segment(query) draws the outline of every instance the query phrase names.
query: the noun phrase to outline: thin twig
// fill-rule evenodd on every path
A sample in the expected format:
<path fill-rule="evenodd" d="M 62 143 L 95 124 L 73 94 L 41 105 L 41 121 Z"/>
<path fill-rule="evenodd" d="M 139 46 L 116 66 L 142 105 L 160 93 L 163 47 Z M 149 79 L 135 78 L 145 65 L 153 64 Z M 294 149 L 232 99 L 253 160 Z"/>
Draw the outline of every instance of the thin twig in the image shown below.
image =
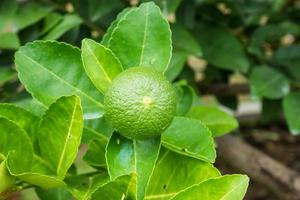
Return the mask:
<path fill-rule="evenodd" d="M 208 94 L 220 96 L 227 96 L 241 94 L 249 94 L 250 92 L 250 88 L 248 84 L 231 84 L 221 83 L 217 83 L 215 84 L 211 84 L 207 85 L 201 84 L 198 85 L 198 89 L 201 94 Z"/>

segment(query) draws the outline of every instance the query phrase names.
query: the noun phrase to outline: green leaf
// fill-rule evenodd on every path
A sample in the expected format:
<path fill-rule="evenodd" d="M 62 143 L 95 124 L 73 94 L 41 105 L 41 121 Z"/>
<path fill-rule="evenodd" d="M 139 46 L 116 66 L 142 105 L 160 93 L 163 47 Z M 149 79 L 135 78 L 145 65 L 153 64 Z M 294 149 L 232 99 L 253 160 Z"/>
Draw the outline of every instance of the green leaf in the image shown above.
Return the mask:
<path fill-rule="evenodd" d="M 208 180 L 196 185 L 190 187 L 173 197 L 172 200 L 188 200 L 201 199 L 218 200 L 222 199 L 223 200 L 242 200 L 245 195 L 249 182 L 249 177 L 242 175 L 229 175 L 227 176 L 219 177 Z"/>
<path fill-rule="evenodd" d="M 64 186 L 65 184 L 64 182 L 53 175 L 45 175 L 45 171 L 42 171 L 38 173 L 34 172 L 34 169 L 32 172 L 28 172 L 20 174 L 16 174 L 16 176 L 20 179 L 33 185 L 35 185 L 43 188 L 46 189 L 60 187 Z"/>
<path fill-rule="evenodd" d="M 286 68 L 290 76 L 294 78 L 295 80 L 300 81 L 300 72 L 299 68 L 300 64 L 300 46 L 299 44 L 296 44 L 285 47 L 280 47 L 275 53 L 273 57 L 274 63 L 282 65 Z"/>
<path fill-rule="evenodd" d="M 43 131 L 37 135 L 39 140 L 39 144 L 45 146 L 41 146 L 41 157 L 36 155 L 30 159 L 31 163 L 31 168 L 21 173 L 12 173 L 19 178 L 27 182 L 44 188 L 59 187 L 64 185 L 63 179 L 66 172 L 74 161 L 78 147 L 80 143 L 80 136 L 78 139 L 78 134 L 81 134 L 82 126 L 82 117 L 77 115 L 82 113 L 78 104 L 78 97 L 63 97 L 57 101 L 57 102 L 50 106 L 42 120 L 39 131 Z M 58 165 L 53 167 L 51 161 L 55 159 L 58 153 L 61 153 L 59 160 Z M 72 99 L 77 102 L 73 102 L 75 107 L 71 110 Z M 46 147 L 50 148 L 50 152 L 45 153 Z M 67 134 L 62 132 L 67 130 Z M 79 128 L 81 127 L 81 130 L 75 130 Z M 50 154 L 51 159 L 47 156 Z M 58 131 L 51 132 L 56 129 Z M 74 134 L 74 131 L 79 131 Z M 65 135 L 65 140 L 62 139 Z M 51 155 L 55 156 L 52 159 Z"/>
<path fill-rule="evenodd" d="M 212 163 L 214 162 L 216 157 L 216 153 L 215 149 L 214 142 L 212 135 L 209 129 L 199 121 L 194 119 L 190 119 L 185 117 L 174 117 L 173 121 L 169 127 L 163 132 L 161 140 L 162 140 L 162 145 L 167 148 L 178 153 Z"/>
<path fill-rule="evenodd" d="M 123 71 L 122 65 L 119 60 L 115 56 L 112 51 L 100 44 L 92 40 L 88 39 L 84 39 L 82 42 L 82 59 L 86 73 L 94 84 L 96 88 L 104 94 L 114 78 Z"/>
<path fill-rule="evenodd" d="M 178 116 L 182 116 L 186 114 L 190 109 L 194 102 L 196 96 L 194 91 L 193 88 L 188 85 L 186 81 L 181 81 L 176 83 L 175 82 L 174 87 L 175 87 L 177 103 L 176 108 L 176 115 Z"/>
<path fill-rule="evenodd" d="M 265 46 L 267 42 L 269 44 L 273 44 L 278 43 L 278 42 L 283 36 L 288 35 L 296 35 L 294 36 L 300 35 L 300 28 L 298 24 L 290 22 L 291 21 L 283 21 L 283 22 L 276 24 L 269 24 L 265 26 L 262 26 L 256 29 L 251 36 L 251 40 L 249 45 L 248 46 L 248 51 L 261 59 L 269 59 L 267 54 L 266 54 L 264 46 Z M 281 51 L 280 49 L 289 49 L 289 47 L 281 47 L 275 52 L 274 56 L 276 57 L 277 51 Z M 286 55 L 283 50 L 283 53 Z"/>
<path fill-rule="evenodd" d="M 290 90 L 289 81 L 283 74 L 276 70 L 272 68 L 265 66 L 258 66 L 253 69 L 251 75 L 250 74 L 251 91 L 254 96 L 259 97 L 264 97 L 272 99 L 277 99 L 282 97 L 286 95 L 289 91 Z"/>
<path fill-rule="evenodd" d="M 48 32 L 56 26 L 62 19 L 63 18 L 62 15 L 59 14 L 54 12 L 49 13 L 46 17 L 45 16 L 43 27 L 39 34 L 42 35 L 43 35 Z"/>
<path fill-rule="evenodd" d="M 0 16 L 3 17 L 9 15 L 10 15 L 10 16 L 14 14 L 17 9 L 17 2 L 14 0 L 2 0 L 0 3 Z"/>
<path fill-rule="evenodd" d="M 89 79 L 85 74 L 83 66 L 80 57 L 80 50 L 64 43 L 61 43 L 49 41 L 38 41 L 36 42 L 27 44 L 26 46 L 20 48 L 18 52 L 15 55 L 15 60 L 20 79 L 27 89 L 35 98 L 46 106 L 48 106 L 53 103 L 56 99 L 62 96 L 73 95 L 78 95 L 81 99 L 84 112 L 86 118 L 93 118 L 101 116 L 103 113 L 103 105 L 100 101 L 102 96 L 93 86 Z"/>
<path fill-rule="evenodd" d="M 299 118 L 300 112 L 300 93 L 298 92 L 293 92 L 284 97 L 283 104 L 284 115 L 285 115 L 289 129 L 292 134 L 297 135 L 300 133 L 300 122 Z"/>
<path fill-rule="evenodd" d="M 0 68 L 0 86 L 1 86 L 7 82 L 12 80 L 15 79 L 16 79 L 16 74 L 15 70 L 14 70 L 10 68 Z"/>
<path fill-rule="evenodd" d="M 202 56 L 202 50 L 198 42 L 192 34 L 182 26 L 176 24 L 171 26 L 172 32 L 173 48 L 177 50 L 183 51 L 191 55 Z"/>
<path fill-rule="evenodd" d="M 38 4 L 32 3 L 28 3 L 18 8 L 17 12 L 16 12 L 13 21 L 14 19 L 14 25 L 18 31 L 24 28 L 37 22 L 46 16 L 52 9 L 52 7 L 50 6 L 43 6 Z"/>
<path fill-rule="evenodd" d="M 140 8 L 128 10 L 124 15 L 117 23 L 114 27 L 107 45 L 115 54 L 120 60 L 125 69 L 138 66 L 151 67 L 158 70 L 158 71 L 165 72 L 169 63 L 171 56 L 171 34 L 168 22 L 166 20 L 162 15 L 159 8 L 153 2 L 141 4 Z"/>
<path fill-rule="evenodd" d="M 18 177 L 28 183 L 34 185 L 48 190 L 50 188 L 55 188 L 64 186 L 64 182 L 63 181 L 52 176 L 50 176 L 39 173 L 29 172 L 31 173 L 27 173 L 19 175 Z"/>
<path fill-rule="evenodd" d="M 135 140 L 130 140 L 116 134 L 114 134 L 111 138 L 107 146 L 106 158 L 107 162 L 108 171 L 112 180 L 117 177 L 125 174 L 136 173 L 137 175 L 137 200 L 143 199 L 145 194 L 145 190 L 147 186 L 155 164 L 157 159 L 160 147 L 160 139 L 157 138 L 143 141 Z"/>
<path fill-rule="evenodd" d="M 257 27 L 260 23 L 262 17 L 265 16 L 270 17 L 269 15 L 271 14 L 272 10 L 272 4 L 277 0 L 271 1 L 263 1 L 256 0 L 245 3 L 238 1 L 230 1 L 235 11 L 236 12 L 237 12 L 245 26 L 255 26 Z M 221 16 L 224 18 L 224 15 Z"/>
<path fill-rule="evenodd" d="M 217 169 L 210 164 L 202 161 L 185 156 L 178 154 L 168 150 L 162 149 L 158 160 L 149 184 L 146 195 L 145 200 L 150 199 L 168 200 L 186 188 L 210 178 L 220 176 L 220 174 Z"/>
<path fill-rule="evenodd" d="M 96 175 L 92 177 L 89 177 L 81 175 L 77 176 L 73 176 L 66 179 L 67 185 L 68 185 L 68 189 L 76 199 L 81 200 L 86 200 L 91 199 L 91 197 L 95 191 L 99 188 L 103 186 L 110 181 L 109 175 L 106 173 L 102 173 Z"/>
<path fill-rule="evenodd" d="M 176 10 L 179 6 L 182 1 L 183 0 L 167 0 L 166 3 L 163 1 L 158 1 L 163 4 L 164 4 L 164 8 L 161 9 L 166 10 L 166 8 L 168 12 L 171 13 L 175 12 Z M 157 3 L 158 0 L 156 0 Z"/>
<path fill-rule="evenodd" d="M 1 103 L 0 106 L 0 117 L 2 117 L 10 120 L 17 124 L 19 127 L 25 130 L 29 133 L 33 131 L 32 129 L 35 125 L 33 124 L 39 122 L 39 118 L 31 113 L 23 109 L 12 104 L 6 103 Z"/>
<path fill-rule="evenodd" d="M 74 14 L 68 14 L 63 17 L 63 18 L 58 24 L 43 37 L 43 40 L 54 40 L 59 38 L 65 33 L 73 28 L 78 26 L 81 24 L 82 20 L 80 17 Z"/>
<path fill-rule="evenodd" d="M 91 21 L 94 22 L 111 13 L 112 11 L 117 10 L 121 7 L 125 6 L 122 4 L 125 3 L 118 0 L 88 0 L 90 1 L 82 0 L 78 0 L 74 1 L 74 6 L 78 14 L 86 19 Z"/>
<path fill-rule="evenodd" d="M 41 157 L 45 160 L 50 163 L 51 167 L 56 173 L 57 177 L 63 180 L 67 172 L 73 163 L 76 157 L 80 143 L 83 126 L 82 112 L 79 97 L 73 96 L 69 97 L 62 97 L 49 107 L 42 119 L 39 129 L 38 139 L 41 151 Z"/>
<path fill-rule="evenodd" d="M 42 114 L 43 116 L 47 108 L 47 107 L 40 102 L 33 98 L 29 97 L 18 101 L 13 104 L 17 105 L 19 107 L 24 108 L 22 109 L 26 110 L 39 117 L 42 117 Z"/>
<path fill-rule="evenodd" d="M 199 120 L 208 127 L 211 131 L 214 137 L 221 136 L 237 128 L 238 127 L 238 123 L 236 119 L 230 115 L 216 107 L 204 106 L 196 106 L 198 107 L 193 107 L 190 111 L 186 116 L 195 119 Z"/>
<path fill-rule="evenodd" d="M 219 68 L 228 70 L 235 71 L 247 72 L 250 65 L 248 59 L 245 54 L 242 44 L 230 33 L 226 30 L 220 27 L 212 26 L 208 26 L 202 24 L 198 26 L 197 32 L 199 41 L 203 51 L 204 58 L 208 60 L 208 63 L 214 65 Z"/>
<path fill-rule="evenodd" d="M 45 189 L 56 187 L 60 187 L 65 185 L 65 183 L 60 179 L 56 176 L 56 172 L 54 170 L 50 169 L 51 167 L 48 161 L 44 160 L 40 157 L 36 155 L 35 154 L 32 160 L 31 169 L 28 171 L 21 173 L 15 175 L 20 179 L 25 181 L 33 185 L 35 185 L 41 187 Z"/>
<path fill-rule="evenodd" d="M 33 150 L 31 142 L 26 132 L 13 122 L 7 119 L 0 117 L 0 132 L 1 136 L 0 145 L 0 153 L 1 157 L 7 158 L 7 165 L 9 170 L 11 174 L 16 175 L 31 170 L 33 154 Z"/>
<path fill-rule="evenodd" d="M 18 126 L 13 122 L 9 120 L 4 118 L 0 118 L 0 131 L 1 135 L 0 146 L 0 156 L 3 157 L 3 156 L 7 158 L 7 166 L 10 174 L 19 178 L 20 179 L 32 184 L 35 185 L 46 188 L 60 186 L 64 184 L 62 181 L 53 176 L 54 174 L 49 170 L 46 162 L 34 155 L 33 150 L 32 144 L 28 136 L 25 131 Z"/>
<path fill-rule="evenodd" d="M 36 144 L 37 139 L 36 138 L 36 133 L 37 127 L 40 121 L 40 119 L 36 116 L 29 112 L 23 109 L 12 104 L 4 103 L 2 104 L 0 104 L 0 117 L 2 117 L 12 121 L 18 125 L 18 126 L 26 131 L 30 138 L 33 144 Z"/>
<path fill-rule="evenodd" d="M 1 179 L 0 186 L 0 200 L 1 198 L 1 193 L 4 192 L 13 186 L 15 183 L 16 178 L 10 175 L 6 165 L 6 160 L 2 161 L 4 162 L 0 162 L 0 181 Z"/>
<path fill-rule="evenodd" d="M 88 146 L 88 149 L 84 157 L 83 156 L 83 160 L 87 162 L 90 166 L 103 168 L 106 167 L 106 163 L 105 152 L 106 146 L 108 142 L 107 139 L 101 138 L 97 139 L 95 139 L 90 142 Z"/>
<path fill-rule="evenodd" d="M 17 2 L 14 0 L 1 0 L 0 3 L 0 34 L 6 32 L 12 32 L 14 31 L 11 23 L 12 22 L 12 18 L 15 13 L 17 9 Z"/>
<path fill-rule="evenodd" d="M 145 2 L 154 1 L 161 9 L 163 13 L 163 14 L 167 16 L 167 15 L 175 12 L 177 8 L 180 4 L 182 0 L 141 0 L 141 2 Z"/>
<path fill-rule="evenodd" d="M 111 136 L 114 131 L 114 129 L 110 123 L 105 117 L 105 116 L 100 117 L 102 118 L 84 120 L 84 132 L 82 140 L 82 142 L 88 144 L 91 140 L 96 139 L 105 140 L 108 142 Z"/>
<path fill-rule="evenodd" d="M 135 179 L 135 175 L 126 175 L 118 177 L 114 180 L 110 180 L 110 179 L 107 173 L 103 173 L 90 177 L 79 176 L 75 177 L 71 177 L 66 180 L 68 184 L 68 189 L 76 199 L 81 200 L 88 200 L 90 199 L 95 200 L 100 199 L 119 200 L 123 198 L 128 194 L 131 189 L 131 184 Z"/>
<path fill-rule="evenodd" d="M 102 39 L 101 44 L 105 45 L 103 46 L 108 46 L 109 43 L 111 39 L 112 35 L 112 34 L 114 31 L 120 20 L 123 20 L 127 15 L 127 14 L 131 12 L 133 10 L 138 8 L 126 8 L 122 10 L 117 16 L 117 17 L 111 24 L 104 35 Z"/>
<path fill-rule="evenodd" d="M 166 72 L 165 75 L 170 82 L 174 81 L 183 69 L 188 56 L 188 55 L 186 52 L 180 51 L 173 49 L 172 57 L 170 62 L 169 67 L 168 67 Z"/>
<path fill-rule="evenodd" d="M 16 33 L 12 33 L 8 32 L 9 33 L 0 33 L 0 49 L 18 49 L 20 45 L 20 43 L 18 35 Z"/>
<path fill-rule="evenodd" d="M 35 188 L 35 190 L 37 194 L 40 199 L 41 200 L 70 200 L 72 199 L 72 195 L 71 195 L 66 188 L 62 187 L 58 188 L 52 188 L 47 190 L 40 188 Z"/>
<path fill-rule="evenodd" d="M 135 173 L 130 175 L 126 175 L 118 177 L 115 180 L 108 182 L 104 185 L 99 188 L 94 192 L 92 196 L 92 200 L 105 199 L 115 200 L 128 199 L 135 199 L 133 192 L 135 192 L 135 188 L 132 184 L 136 182 L 136 177 Z"/>

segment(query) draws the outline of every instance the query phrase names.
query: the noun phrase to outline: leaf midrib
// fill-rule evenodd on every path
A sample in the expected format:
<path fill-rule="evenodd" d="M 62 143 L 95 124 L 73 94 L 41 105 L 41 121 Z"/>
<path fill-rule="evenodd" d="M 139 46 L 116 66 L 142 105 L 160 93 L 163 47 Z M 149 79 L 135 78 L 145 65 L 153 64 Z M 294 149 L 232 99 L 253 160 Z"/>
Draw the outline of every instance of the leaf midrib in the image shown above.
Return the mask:
<path fill-rule="evenodd" d="M 148 21 L 149 21 L 148 17 L 149 19 L 149 14 L 148 12 L 149 8 L 149 4 L 147 4 L 145 18 L 145 26 L 143 36 L 144 34 L 143 38 L 141 52 L 140 57 L 139 66 L 142 66 L 142 63 L 144 55 L 145 44 L 147 33 Z"/>
<path fill-rule="evenodd" d="M 145 200 L 150 199 L 155 199 L 159 198 L 159 199 L 167 197 L 172 197 L 178 194 L 179 193 L 181 192 L 174 192 L 172 193 L 160 194 L 154 195 L 150 195 L 145 197 Z"/>
<path fill-rule="evenodd" d="M 228 192 L 223 196 L 222 197 L 220 200 L 223 200 L 236 189 L 238 188 L 243 184 L 244 184 L 245 181 L 241 181 L 239 184 L 234 187 Z"/>
<path fill-rule="evenodd" d="M 75 116 L 78 104 L 78 98 L 76 98 L 76 99 L 73 110 L 72 114 L 72 118 L 71 118 L 68 130 L 68 133 L 65 139 L 64 145 L 59 161 L 57 168 L 57 173 L 58 177 L 60 175 L 59 173 L 61 169 L 62 163 L 64 159 L 66 151 L 67 145 L 69 143 L 69 139 L 71 134 L 71 131 L 73 127 L 73 124 L 72 124 L 74 121 Z"/>
<path fill-rule="evenodd" d="M 98 64 L 99 68 L 101 69 L 109 83 L 111 83 L 112 80 L 110 78 L 107 73 L 104 69 L 100 62 L 99 61 L 96 56 L 93 52 L 92 49 L 91 49 L 89 44 L 86 44 L 87 48 L 90 53 L 90 55 L 91 53 L 94 59 L 95 59 L 97 64 Z"/>
<path fill-rule="evenodd" d="M 265 82 L 265 84 L 264 84 L 260 87 L 256 89 L 257 93 L 264 93 L 262 92 L 266 91 L 267 88 L 273 83 L 281 79 L 283 77 L 279 76 L 275 76 L 272 80 L 272 78 Z"/>
<path fill-rule="evenodd" d="M 98 102 L 93 98 L 78 88 L 77 88 L 66 81 L 60 77 L 56 74 L 51 71 L 47 68 L 42 65 L 35 60 L 28 56 L 24 53 L 20 53 L 24 56 L 31 61 L 36 64 L 42 69 L 47 72 L 60 81 L 66 85 L 70 87 L 84 96 L 91 101 L 96 104 L 100 107 L 103 108 L 103 105 Z"/>

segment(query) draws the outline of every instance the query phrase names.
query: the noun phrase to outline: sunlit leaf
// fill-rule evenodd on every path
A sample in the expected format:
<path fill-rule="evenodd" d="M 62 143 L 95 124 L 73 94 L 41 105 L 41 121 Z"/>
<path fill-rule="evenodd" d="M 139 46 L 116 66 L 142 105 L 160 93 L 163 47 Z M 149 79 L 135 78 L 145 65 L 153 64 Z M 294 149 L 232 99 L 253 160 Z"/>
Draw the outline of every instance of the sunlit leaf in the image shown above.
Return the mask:
<path fill-rule="evenodd" d="M 168 23 L 164 18 L 160 12 L 160 9 L 152 2 L 143 4 L 138 8 L 130 10 L 124 14 L 114 27 L 110 38 L 107 43 L 107 45 L 115 54 L 120 60 L 125 69 L 138 66 L 150 67 L 162 72 L 165 72 L 169 63 L 171 56 L 171 32 Z"/>
<path fill-rule="evenodd" d="M 123 71 L 122 65 L 112 52 L 112 51 L 100 44 L 92 40 L 88 39 L 84 39 L 82 42 L 82 58 L 85 69 L 87 74 L 91 80 L 94 84 L 96 88 L 104 94 L 106 90 L 113 80 L 119 73 Z"/>
<path fill-rule="evenodd" d="M 41 41 L 27 44 L 26 46 L 20 48 L 15 56 L 15 60 L 20 79 L 30 93 L 38 100 L 46 106 L 48 106 L 61 96 L 72 95 L 78 95 L 81 99 L 84 112 L 86 118 L 91 118 L 98 117 L 103 114 L 103 106 L 101 102 L 102 95 L 93 87 L 93 85 L 89 79 L 85 74 L 81 59 L 80 58 L 80 50 L 67 44 L 50 41 L 45 42 Z"/>

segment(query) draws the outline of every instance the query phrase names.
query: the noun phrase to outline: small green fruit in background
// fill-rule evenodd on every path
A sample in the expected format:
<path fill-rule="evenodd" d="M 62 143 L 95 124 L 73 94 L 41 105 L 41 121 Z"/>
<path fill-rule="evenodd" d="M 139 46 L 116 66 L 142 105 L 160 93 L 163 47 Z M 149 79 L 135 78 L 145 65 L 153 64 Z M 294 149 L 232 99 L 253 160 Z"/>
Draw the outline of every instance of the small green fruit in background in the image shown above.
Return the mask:
<path fill-rule="evenodd" d="M 153 69 L 144 67 L 134 67 L 123 72 L 115 78 L 105 94 L 104 103 L 106 110 L 106 117 L 120 134 L 131 139 L 145 139 L 161 135 L 161 134 L 170 124 L 175 114 L 176 106 L 176 97 L 172 86 L 162 74 Z"/>

